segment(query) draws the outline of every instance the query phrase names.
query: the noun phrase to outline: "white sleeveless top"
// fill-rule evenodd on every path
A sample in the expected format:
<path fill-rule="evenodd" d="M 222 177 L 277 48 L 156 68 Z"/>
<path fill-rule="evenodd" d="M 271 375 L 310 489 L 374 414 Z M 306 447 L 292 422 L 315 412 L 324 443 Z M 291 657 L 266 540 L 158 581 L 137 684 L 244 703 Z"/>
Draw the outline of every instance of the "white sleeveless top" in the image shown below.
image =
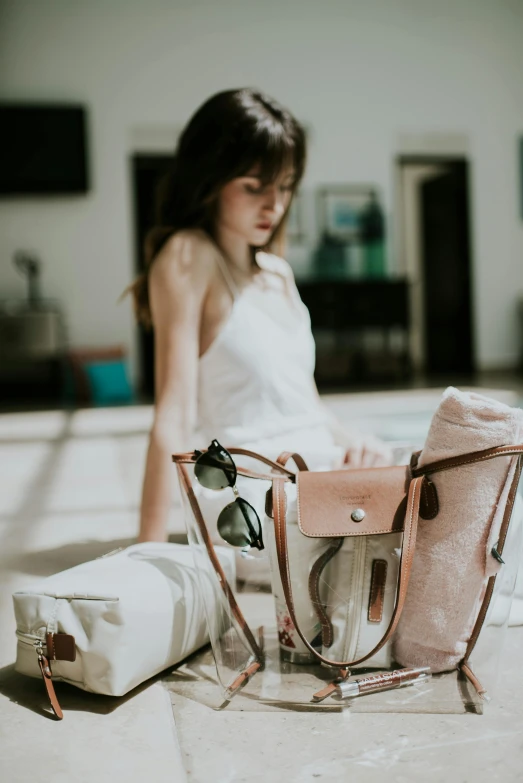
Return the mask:
<path fill-rule="evenodd" d="M 217 262 L 232 295 L 233 303 L 229 318 L 211 345 L 199 359 L 198 407 L 199 429 L 207 445 L 214 437 L 224 445 L 249 447 L 274 458 L 283 450 L 299 450 L 311 460 L 331 465 L 341 460 L 342 448 L 335 445 L 327 423 L 327 415 L 317 396 L 313 383 L 315 348 L 308 311 L 297 295 L 294 303 L 284 290 L 261 290 L 252 284 L 239 293 L 223 258 L 216 254 Z"/>

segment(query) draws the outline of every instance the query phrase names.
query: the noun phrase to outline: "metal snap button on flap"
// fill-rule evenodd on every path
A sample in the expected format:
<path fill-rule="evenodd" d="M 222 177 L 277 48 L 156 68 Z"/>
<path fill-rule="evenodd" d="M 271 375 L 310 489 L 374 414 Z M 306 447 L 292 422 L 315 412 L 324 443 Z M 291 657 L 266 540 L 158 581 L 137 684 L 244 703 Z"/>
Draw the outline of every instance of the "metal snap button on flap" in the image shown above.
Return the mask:
<path fill-rule="evenodd" d="M 359 523 L 360 522 L 364 519 L 366 515 L 364 510 L 360 508 L 358 508 L 353 511 L 351 515 L 351 519 L 355 522 Z"/>

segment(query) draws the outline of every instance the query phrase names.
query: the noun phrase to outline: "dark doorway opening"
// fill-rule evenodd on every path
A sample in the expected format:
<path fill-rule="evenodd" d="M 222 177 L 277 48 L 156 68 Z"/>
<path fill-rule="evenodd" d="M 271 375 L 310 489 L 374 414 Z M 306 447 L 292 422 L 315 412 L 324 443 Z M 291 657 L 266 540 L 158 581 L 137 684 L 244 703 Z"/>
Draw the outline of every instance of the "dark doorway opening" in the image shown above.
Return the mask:
<path fill-rule="evenodd" d="M 131 157 L 134 212 L 135 238 L 135 268 L 137 275 L 145 270 L 144 243 L 147 233 L 154 223 L 156 196 L 156 190 L 159 182 L 172 164 L 173 156 L 162 154 L 137 154 Z M 139 375 L 140 393 L 144 401 L 154 401 L 154 335 L 152 331 L 148 331 L 140 323 L 139 328 Z"/>
<path fill-rule="evenodd" d="M 398 158 L 402 191 L 402 207 L 405 219 L 408 209 L 412 212 L 410 230 L 417 234 L 410 247 L 416 246 L 415 271 L 410 264 L 409 274 L 414 276 L 413 290 L 418 292 L 418 323 L 414 326 L 421 332 L 418 358 L 419 369 L 430 378 L 460 374 L 460 379 L 473 376 L 476 370 L 474 349 L 472 290 L 472 263 L 470 238 L 469 165 L 467 159 L 430 156 L 409 156 Z"/>

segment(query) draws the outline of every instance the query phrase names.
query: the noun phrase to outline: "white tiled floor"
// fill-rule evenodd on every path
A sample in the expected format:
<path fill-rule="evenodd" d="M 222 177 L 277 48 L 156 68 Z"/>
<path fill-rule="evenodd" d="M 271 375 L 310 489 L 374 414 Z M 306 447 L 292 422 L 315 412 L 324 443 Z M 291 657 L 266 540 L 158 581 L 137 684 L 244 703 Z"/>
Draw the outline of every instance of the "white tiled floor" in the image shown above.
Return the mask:
<path fill-rule="evenodd" d="M 0 723 L 1 750 L 0 780 L 22 783 L 45 774 L 58 783 L 124 780 L 183 781 L 185 768 L 191 781 L 306 781 L 320 778 L 327 780 L 468 781 L 523 780 L 523 682 L 517 662 L 523 641 L 523 629 L 512 629 L 505 659 L 503 697 L 483 716 L 355 715 L 341 722 L 337 715 L 217 712 L 184 697 L 174 697 L 174 710 L 181 750 L 175 735 L 170 702 L 161 683 L 155 683 L 120 701 L 91 695 L 63 687 L 64 722 L 58 723 L 45 717 L 41 683 L 14 674 L 15 642 L 11 592 L 46 575 L 72 566 L 132 541 L 137 531 L 139 498 L 152 409 L 148 406 L 116 409 L 0 415 Z M 421 391 L 383 395 L 332 395 L 326 402 L 344 419 L 360 429 L 416 445 L 421 443 L 440 392 Z M 171 532 L 184 531 L 179 507 L 172 508 Z M 515 396 L 503 398 L 514 404 Z"/>
<path fill-rule="evenodd" d="M 153 775 L 156 782 L 184 781 L 185 776 L 168 695 L 158 682 L 127 699 L 111 699 L 93 696 L 62 686 L 61 695 L 65 718 L 60 724 L 46 717 L 46 702 L 40 682 L 14 673 L 15 642 L 11 592 L 44 576 L 96 557 L 135 538 L 138 521 L 138 507 L 148 431 L 152 416 L 151 408 L 87 411 L 14 414 L 0 416 L 0 628 L 0 731 L 1 741 L 0 780 L 12 783 L 23 783 L 45 774 L 60 783 L 122 780 L 139 783 Z"/>

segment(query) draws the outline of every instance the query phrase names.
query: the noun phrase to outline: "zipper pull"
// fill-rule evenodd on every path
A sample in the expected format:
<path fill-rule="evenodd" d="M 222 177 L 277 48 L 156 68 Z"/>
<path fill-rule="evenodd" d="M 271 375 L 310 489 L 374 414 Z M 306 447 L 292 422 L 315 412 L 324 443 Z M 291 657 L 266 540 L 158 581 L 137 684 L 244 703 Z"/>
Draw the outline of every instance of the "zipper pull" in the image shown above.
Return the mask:
<path fill-rule="evenodd" d="M 35 644 L 35 650 L 38 657 L 38 662 L 51 707 L 54 713 L 59 720 L 63 720 L 63 713 L 57 698 L 52 679 L 52 673 L 48 659 L 44 653 L 42 640 L 38 640 Z"/>

